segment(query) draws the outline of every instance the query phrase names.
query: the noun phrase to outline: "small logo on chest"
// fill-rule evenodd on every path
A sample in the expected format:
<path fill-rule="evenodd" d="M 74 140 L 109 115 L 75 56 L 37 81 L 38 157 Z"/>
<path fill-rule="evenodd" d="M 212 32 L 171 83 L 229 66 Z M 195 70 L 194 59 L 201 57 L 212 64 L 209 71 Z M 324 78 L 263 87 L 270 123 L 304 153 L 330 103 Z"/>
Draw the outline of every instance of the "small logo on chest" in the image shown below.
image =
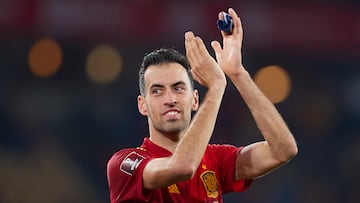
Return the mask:
<path fill-rule="evenodd" d="M 217 198 L 219 194 L 218 191 L 218 185 L 215 173 L 216 172 L 212 171 L 206 170 L 208 171 L 204 171 L 200 176 L 201 179 L 207 192 L 207 196 L 211 198 Z"/>

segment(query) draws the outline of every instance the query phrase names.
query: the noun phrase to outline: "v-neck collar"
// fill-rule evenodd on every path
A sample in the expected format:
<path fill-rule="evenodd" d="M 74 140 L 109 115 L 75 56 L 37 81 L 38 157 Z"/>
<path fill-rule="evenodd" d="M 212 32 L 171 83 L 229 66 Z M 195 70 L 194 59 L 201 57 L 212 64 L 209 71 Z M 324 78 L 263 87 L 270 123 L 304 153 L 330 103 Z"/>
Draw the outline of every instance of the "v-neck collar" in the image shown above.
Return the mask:
<path fill-rule="evenodd" d="M 145 140 L 141 146 L 144 150 L 150 153 L 154 156 L 159 157 L 164 157 L 171 156 L 172 154 L 171 152 L 166 149 L 163 148 L 159 146 L 154 143 L 147 137 L 143 139 Z"/>

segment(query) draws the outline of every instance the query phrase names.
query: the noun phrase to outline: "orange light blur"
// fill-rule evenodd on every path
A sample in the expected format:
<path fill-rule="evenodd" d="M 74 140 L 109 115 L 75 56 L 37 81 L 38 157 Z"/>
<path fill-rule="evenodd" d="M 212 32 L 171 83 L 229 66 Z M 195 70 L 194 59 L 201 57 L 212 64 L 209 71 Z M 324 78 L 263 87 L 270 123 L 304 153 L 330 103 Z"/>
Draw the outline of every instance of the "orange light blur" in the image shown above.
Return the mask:
<path fill-rule="evenodd" d="M 31 72 L 35 75 L 39 77 L 48 77 L 54 75 L 58 70 L 59 69 L 63 59 L 63 56 L 61 48 L 58 43 L 54 40 L 50 38 L 43 38 L 38 41 L 34 44 L 30 50 L 28 58 L 28 60 Z"/>
<path fill-rule="evenodd" d="M 109 45 L 104 44 L 98 46 L 91 51 L 87 58 L 86 65 L 86 69 L 87 75 L 90 80 L 98 84 L 107 84 L 112 82 L 116 80 L 122 70 L 122 58 L 120 54 L 116 49 Z"/>
<path fill-rule="evenodd" d="M 291 81 L 289 75 L 282 67 L 273 65 L 275 66 L 268 66 L 261 69 L 256 73 L 255 78 L 254 77 L 255 82 L 258 86 L 269 99 L 274 103 L 278 103 L 282 102 L 286 99 L 290 92 L 291 86 Z"/>

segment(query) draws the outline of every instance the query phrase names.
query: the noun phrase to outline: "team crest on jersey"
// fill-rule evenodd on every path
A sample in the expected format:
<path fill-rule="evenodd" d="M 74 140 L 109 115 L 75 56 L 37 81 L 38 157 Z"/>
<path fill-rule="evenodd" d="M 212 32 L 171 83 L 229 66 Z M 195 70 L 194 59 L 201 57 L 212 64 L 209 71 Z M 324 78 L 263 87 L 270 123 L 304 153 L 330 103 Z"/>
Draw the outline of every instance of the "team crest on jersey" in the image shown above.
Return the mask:
<path fill-rule="evenodd" d="M 131 152 L 124 158 L 120 166 L 120 170 L 129 175 L 132 175 L 134 171 L 139 165 L 144 158 L 144 157 L 139 154 L 135 152 Z"/>
<path fill-rule="evenodd" d="M 219 194 L 218 191 L 218 185 L 214 170 L 213 172 L 208 170 L 204 172 L 200 175 L 200 177 L 202 180 L 205 188 L 207 192 L 207 196 L 211 198 L 217 198 Z"/>

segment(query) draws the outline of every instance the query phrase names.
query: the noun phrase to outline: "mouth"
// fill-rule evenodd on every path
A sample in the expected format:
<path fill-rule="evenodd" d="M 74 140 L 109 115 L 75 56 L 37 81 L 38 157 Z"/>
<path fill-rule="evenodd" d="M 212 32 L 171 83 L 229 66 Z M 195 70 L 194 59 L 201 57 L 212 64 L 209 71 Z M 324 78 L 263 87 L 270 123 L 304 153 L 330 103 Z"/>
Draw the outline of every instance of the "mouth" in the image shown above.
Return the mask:
<path fill-rule="evenodd" d="M 175 120 L 179 118 L 180 116 L 180 112 L 181 114 L 180 110 L 176 109 L 168 109 L 170 110 L 166 110 L 163 114 L 167 121 L 168 120 Z"/>
<path fill-rule="evenodd" d="M 164 114 L 168 116 L 173 116 L 179 114 L 179 112 L 177 111 L 168 111 L 168 112 Z"/>
<path fill-rule="evenodd" d="M 171 109 L 167 109 L 163 111 L 163 115 L 171 115 L 180 114 L 181 111 L 177 108 L 169 108 Z"/>

